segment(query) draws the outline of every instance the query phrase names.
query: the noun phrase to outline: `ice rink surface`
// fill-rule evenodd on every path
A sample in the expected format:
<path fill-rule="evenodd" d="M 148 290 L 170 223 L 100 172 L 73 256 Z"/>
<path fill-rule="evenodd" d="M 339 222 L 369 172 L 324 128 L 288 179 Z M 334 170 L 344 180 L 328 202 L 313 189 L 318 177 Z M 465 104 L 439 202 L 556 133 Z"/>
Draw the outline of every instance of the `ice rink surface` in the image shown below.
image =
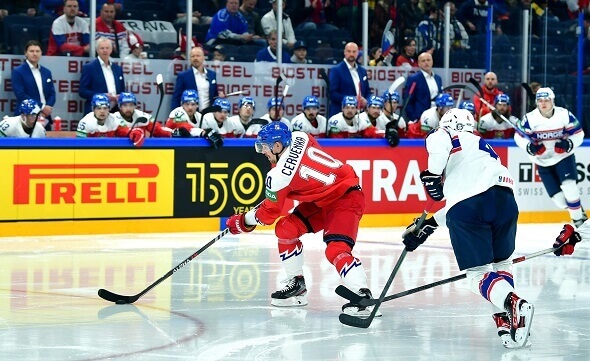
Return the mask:
<path fill-rule="evenodd" d="M 200 360 L 204 361 L 223 360 L 479 360 L 590 360 L 590 243 L 579 244 L 573 257 L 542 256 L 514 265 L 517 293 L 534 304 L 536 309 L 531 334 L 532 348 L 519 350 L 504 350 L 497 335 L 490 304 L 468 290 L 463 280 L 387 302 L 382 305 L 383 317 L 374 320 L 369 329 L 359 329 L 341 325 L 338 318 L 343 300 L 333 292 L 340 283 L 337 273 L 324 257 L 325 247 L 318 234 L 303 238 L 309 306 L 289 309 L 270 307 L 270 294 L 280 287 L 285 275 L 278 260 L 275 237 L 269 232 L 257 232 L 238 237 L 227 235 L 132 305 L 115 305 L 97 297 L 97 289 L 104 288 L 123 295 L 135 295 L 173 268 L 218 234 L 213 233 L 148 234 L 19 238 L 0 238 L 0 360 Z M 388 293 L 395 293 L 459 274 L 445 229 L 439 229 L 421 248 L 407 256 Z M 374 296 L 378 297 L 402 250 L 400 239 L 402 228 L 361 229 L 355 252 L 364 264 Z M 516 256 L 550 248 L 562 224 L 525 224 L 519 226 Z"/>

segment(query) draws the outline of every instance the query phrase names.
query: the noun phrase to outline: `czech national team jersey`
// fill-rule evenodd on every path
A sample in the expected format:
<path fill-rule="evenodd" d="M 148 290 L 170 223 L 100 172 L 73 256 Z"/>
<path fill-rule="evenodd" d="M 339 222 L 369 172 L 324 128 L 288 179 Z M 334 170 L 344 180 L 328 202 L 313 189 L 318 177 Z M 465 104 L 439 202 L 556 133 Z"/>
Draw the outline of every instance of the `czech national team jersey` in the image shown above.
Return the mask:
<path fill-rule="evenodd" d="M 426 147 L 429 154 L 428 163 L 428 170 L 435 174 L 444 174 L 443 192 L 446 199 L 446 206 L 447 211 L 456 203 L 481 193 L 494 186 L 498 185 L 513 188 L 513 180 L 507 168 L 502 165 L 498 156 L 490 145 L 480 137 L 470 132 L 454 132 L 439 128 L 427 135 L 426 142 Z"/>
<path fill-rule="evenodd" d="M 305 113 L 301 113 L 292 119 L 291 122 L 293 127 L 293 131 L 301 131 L 315 136 L 316 137 L 325 137 L 326 133 L 327 124 L 327 120 L 322 114 L 318 114 L 316 118 L 316 125 L 312 124 L 306 117 Z"/>
<path fill-rule="evenodd" d="M 209 113 L 203 116 L 202 129 L 213 129 L 225 138 L 235 138 L 240 136 L 243 132 L 243 126 L 241 126 L 241 130 L 234 121 L 230 121 L 230 116 L 222 123 L 221 127 L 215 118 L 214 113 Z"/>
<path fill-rule="evenodd" d="M 93 112 L 90 112 L 79 121 L 76 133 L 76 137 L 127 137 L 130 130 L 126 125 L 125 121 L 121 119 L 116 119 L 113 114 L 109 114 L 102 125 L 97 123 L 98 121 Z"/>
<path fill-rule="evenodd" d="M 23 127 L 20 114 L 17 116 L 11 117 L 4 119 L 0 121 L 0 137 L 4 137 L 27 138 L 31 137 L 34 138 L 45 138 L 46 132 L 44 128 L 39 121 L 36 123 L 31 136 L 27 133 L 25 131 Z"/>
<path fill-rule="evenodd" d="M 271 224 L 280 216 L 285 200 L 291 199 L 303 202 L 312 202 L 321 207 L 332 202 L 340 197 L 353 186 L 359 185 L 359 180 L 352 167 L 337 160 L 323 151 L 313 136 L 296 130 L 292 135 L 291 145 L 285 151 L 274 168 L 268 172 L 265 183 L 266 187 L 265 193 L 266 198 L 256 211 L 255 215 L 260 224 Z"/>

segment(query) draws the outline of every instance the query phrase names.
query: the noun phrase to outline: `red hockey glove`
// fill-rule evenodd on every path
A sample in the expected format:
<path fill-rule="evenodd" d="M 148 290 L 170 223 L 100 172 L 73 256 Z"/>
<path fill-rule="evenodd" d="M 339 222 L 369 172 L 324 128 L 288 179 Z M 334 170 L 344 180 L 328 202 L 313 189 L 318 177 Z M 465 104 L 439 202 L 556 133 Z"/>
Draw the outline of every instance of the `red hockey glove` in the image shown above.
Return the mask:
<path fill-rule="evenodd" d="M 555 146 L 555 152 L 558 153 L 568 153 L 572 151 L 573 149 L 573 142 L 569 139 L 561 139 L 556 141 Z"/>
<path fill-rule="evenodd" d="M 573 227 L 569 224 L 565 224 L 562 230 L 559 235 L 556 239 L 553 245 L 553 248 L 559 248 L 554 253 L 556 256 L 569 255 L 573 254 L 574 250 L 575 244 L 581 241 L 582 239 L 579 233 L 575 231 Z M 566 244 L 564 243 L 569 242 Z M 558 247 L 562 246 L 561 248 Z"/>
<path fill-rule="evenodd" d="M 140 148 L 138 147 L 142 147 L 143 144 L 145 139 L 145 133 L 143 129 L 139 128 L 133 128 L 129 133 L 129 138 L 133 143 L 134 146 Z"/>
<path fill-rule="evenodd" d="M 241 214 L 236 214 L 231 216 L 227 219 L 226 224 L 232 234 L 247 233 L 253 231 L 257 225 L 249 226 L 245 224 L 245 214 Z"/>

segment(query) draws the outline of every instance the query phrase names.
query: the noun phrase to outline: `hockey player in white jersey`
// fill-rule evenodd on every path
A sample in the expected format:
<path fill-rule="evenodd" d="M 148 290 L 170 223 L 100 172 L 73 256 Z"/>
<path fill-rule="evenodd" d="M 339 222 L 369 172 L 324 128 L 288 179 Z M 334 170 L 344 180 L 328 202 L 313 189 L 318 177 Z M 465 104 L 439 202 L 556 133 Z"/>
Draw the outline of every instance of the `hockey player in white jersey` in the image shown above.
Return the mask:
<path fill-rule="evenodd" d="M 377 135 L 377 128 L 371 124 L 368 119 L 361 120 L 358 114 L 358 101 L 356 96 L 344 96 L 342 102 L 342 111 L 332 116 L 328 121 L 328 126 L 329 130 L 328 137 L 335 138 L 376 138 L 383 137 L 383 133 Z"/>
<path fill-rule="evenodd" d="M 183 92 L 181 99 L 181 106 L 172 110 L 166 123 L 166 127 L 174 130 L 178 129 L 180 137 L 204 137 L 210 142 L 211 146 L 217 149 L 223 145 L 223 139 L 217 132 L 211 129 L 204 129 L 199 126 L 202 119 L 201 114 L 197 112 L 198 106 L 198 94 L 196 90 L 188 89 Z"/>
<path fill-rule="evenodd" d="M 121 92 L 118 97 L 118 102 L 119 110 L 113 114 L 116 119 L 124 121 L 129 128 L 142 128 L 147 136 L 170 138 L 173 132 L 170 128 L 163 127 L 156 121 L 152 118 L 151 114 L 142 111 L 136 108 L 137 106 L 137 100 L 134 94 L 130 92 Z M 145 123 L 137 120 L 142 118 L 145 118 Z"/>
<path fill-rule="evenodd" d="M 91 105 L 93 110 L 81 119 L 78 123 L 76 134 L 77 137 L 81 138 L 104 137 L 128 137 L 132 142 L 135 147 L 141 147 L 145 139 L 145 133 L 143 129 L 139 128 L 130 129 L 125 122 L 121 118 L 117 118 L 109 112 L 110 108 L 110 99 L 104 94 L 99 93 L 92 96 Z"/>
<path fill-rule="evenodd" d="M 531 139 L 526 139 L 517 132 L 513 138 L 519 147 L 527 151 L 531 159 L 537 166 L 538 173 L 549 196 L 559 208 L 568 210 L 573 223 L 578 227 L 588 219 L 581 204 L 577 183 L 577 173 L 574 149 L 582 144 L 584 134 L 581 125 L 574 115 L 566 109 L 554 105 L 555 94 L 550 88 L 539 88 L 536 94 L 536 100 L 537 108 L 525 115 L 521 122 L 522 131 Z"/>
<path fill-rule="evenodd" d="M 400 102 L 400 97 L 399 92 L 395 91 L 391 93 L 389 91 L 385 91 L 382 96 L 383 100 L 384 100 L 383 113 L 393 124 L 394 126 L 396 121 L 398 126 L 394 128 L 397 130 L 400 139 L 405 137 L 406 122 L 402 115 L 396 113 Z"/>
<path fill-rule="evenodd" d="M 469 101 L 463 101 L 459 104 L 458 108 L 460 109 L 464 109 L 468 110 L 475 118 L 475 106 L 473 102 Z"/>
<path fill-rule="evenodd" d="M 442 93 L 435 98 L 435 106 L 424 111 L 420 117 L 419 121 L 408 124 L 408 138 L 425 138 L 428 133 L 433 129 L 437 128 L 441 118 L 448 110 L 454 106 L 454 101 L 450 94 Z"/>
<path fill-rule="evenodd" d="M 202 124 L 200 127 L 213 130 L 225 138 L 235 138 L 237 133 L 241 130 L 237 127 L 235 123 L 228 121 L 231 110 L 231 103 L 226 99 L 222 98 L 218 98 L 213 102 L 213 106 L 219 106 L 222 111 L 209 113 L 203 116 Z"/>
<path fill-rule="evenodd" d="M 255 125 L 251 123 L 254 115 L 256 105 L 254 99 L 248 96 L 245 96 L 240 99 L 238 103 L 238 114 L 230 117 L 226 121 L 232 124 L 232 126 L 235 130 L 234 134 L 236 138 L 248 137 L 252 138 L 257 136 L 257 132 L 259 128 L 251 126 Z"/>
<path fill-rule="evenodd" d="M 264 115 L 260 118 L 268 121 L 268 122 L 280 120 L 283 123 L 288 126 L 289 130 L 293 131 L 291 121 L 283 116 L 285 108 L 284 101 L 281 97 L 277 98 L 273 97 L 268 100 L 267 107 L 268 113 Z M 255 132 L 258 132 L 263 125 L 258 125 L 259 129 Z"/>
<path fill-rule="evenodd" d="M 327 120 L 323 115 L 319 114 L 319 110 L 320 106 L 319 101 L 316 96 L 306 96 L 303 100 L 302 104 L 303 112 L 292 119 L 291 122 L 293 127 L 293 131 L 302 131 L 308 134 L 310 134 L 317 138 L 323 138 L 326 136 Z"/>
<path fill-rule="evenodd" d="M 420 229 L 416 229 L 416 223 L 411 224 L 403 235 L 403 241 L 408 251 L 415 251 L 440 224 L 448 227 L 453 249 L 459 268 L 466 271 L 468 285 L 473 292 L 482 296 L 498 309 L 493 317 L 504 346 L 510 349 L 529 346 L 528 339 L 534 310 L 534 306 L 515 294 L 511 257 L 514 251 L 518 214 L 518 209 L 513 192 L 513 180 L 507 168 L 501 164 L 499 157 L 487 142 L 474 133 L 475 119 L 468 110 L 453 108 L 443 115 L 438 128 L 426 137 L 426 149 L 428 153 L 428 168 L 419 175 L 429 196 L 436 201 L 446 200 L 446 205 L 432 217 L 424 221 Z"/>
<path fill-rule="evenodd" d="M 20 115 L 12 117 L 8 117 L 0 121 L 0 137 L 31 138 L 45 138 L 46 132 L 42 124 L 36 120 L 37 116 L 41 111 L 40 105 L 34 99 L 24 99 L 19 106 Z"/>
<path fill-rule="evenodd" d="M 515 132 L 514 127 L 509 123 L 505 121 L 498 115 L 494 112 L 490 112 L 480 117 L 477 128 L 483 138 L 488 139 L 512 139 Z M 520 120 L 511 114 L 510 103 L 510 97 L 507 95 L 502 93 L 497 95 L 494 100 L 494 104 L 499 113 L 509 120 L 514 124 L 518 124 Z"/>
<path fill-rule="evenodd" d="M 360 122 L 367 121 L 376 128 L 376 135 L 381 135 L 381 137 L 385 137 L 385 132 L 386 124 L 389 123 L 389 119 L 384 115 L 382 111 L 384 106 L 384 100 L 381 96 L 371 95 L 367 100 L 367 104 L 364 112 L 359 114 L 359 118 Z"/>

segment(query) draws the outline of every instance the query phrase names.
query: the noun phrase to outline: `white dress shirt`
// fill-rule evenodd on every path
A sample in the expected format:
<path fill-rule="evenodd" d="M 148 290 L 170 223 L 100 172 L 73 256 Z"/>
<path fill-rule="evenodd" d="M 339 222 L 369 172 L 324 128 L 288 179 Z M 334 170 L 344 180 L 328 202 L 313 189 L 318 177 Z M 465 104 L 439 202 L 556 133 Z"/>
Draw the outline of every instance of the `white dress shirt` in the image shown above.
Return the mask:
<path fill-rule="evenodd" d="M 438 94 L 438 86 L 434 77 L 434 73 L 429 74 L 422 70 L 421 71 L 424 76 L 430 91 L 431 106 L 435 106 L 434 100 Z"/>
<path fill-rule="evenodd" d="M 360 82 L 360 78 L 358 72 L 358 68 L 356 62 L 352 67 L 344 58 L 344 61 L 346 64 L 350 73 L 355 87 L 356 95 L 360 95 L 360 85 L 359 87 Z M 347 95 L 351 95 L 353 94 L 349 94 Z"/>
<path fill-rule="evenodd" d="M 110 58 L 108 64 L 104 62 L 101 58 L 98 58 L 106 82 L 107 88 L 108 93 L 111 95 L 116 95 L 117 93 L 115 80 L 111 65 Z"/>
<path fill-rule="evenodd" d="M 46 101 L 43 90 L 43 86 L 42 77 L 40 71 L 40 67 L 37 63 L 37 66 L 32 65 L 27 59 L 26 63 L 27 62 L 30 68 L 36 83 L 40 95 L 41 109 L 46 103 Z"/>
<path fill-rule="evenodd" d="M 193 72 L 195 77 L 195 81 L 197 85 L 197 91 L 199 98 L 199 110 L 201 111 L 205 108 L 210 107 L 209 90 L 209 86 L 210 86 L 209 82 L 207 78 L 207 71 L 203 68 L 202 74 L 198 69 L 193 67 Z"/>

